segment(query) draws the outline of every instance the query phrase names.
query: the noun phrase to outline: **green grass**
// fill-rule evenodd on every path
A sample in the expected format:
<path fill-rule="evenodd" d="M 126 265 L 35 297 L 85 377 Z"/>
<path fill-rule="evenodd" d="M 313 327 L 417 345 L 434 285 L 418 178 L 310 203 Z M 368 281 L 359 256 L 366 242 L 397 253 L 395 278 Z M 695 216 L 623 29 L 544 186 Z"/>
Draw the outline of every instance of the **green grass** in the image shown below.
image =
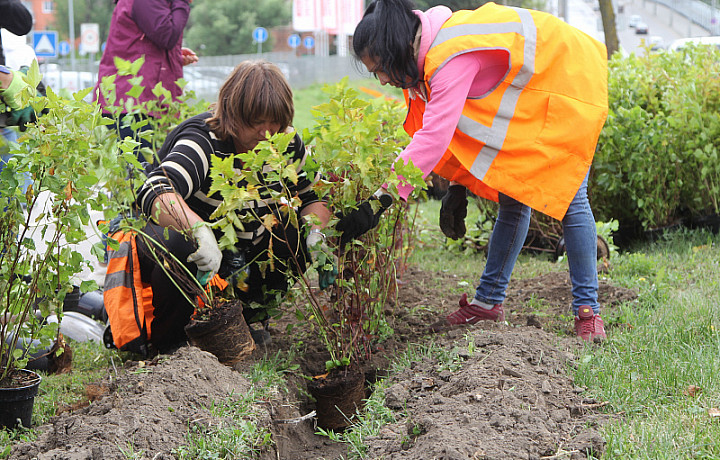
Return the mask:
<path fill-rule="evenodd" d="M 589 347 L 581 354 L 576 375 L 578 384 L 586 386 L 598 399 L 609 402 L 610 411 L 623 415 L 605 428 L 607 450 L 604 459 L 639 458 L 667 459 L 690 458 L 720 458 L 720 420 L 707 414 L 709 409 L 720 407 L 720 293 L 719 284 L 720 237 L 703 232 L 682 231 L 667 235 L 662 241 L 643 247 L 641 252 L 623 254 L 613 260 L 610 275 L 614 282 L 639 290 L 639 302 L 631 308 L 627 307 L 622 311 L 622 322 L 632 326 L 609 331 L 609 341 L 601 347 Z M 688 389 L 693 385 L 701 390 L 692 397 Z"/>
<path fill-rule="evenodd" d="M 293 95 L 295 110 L 295 116 L 293 122 L 294 126 L 299 133 L 302 133 L 304 129 L 311 128 L 314 124 L 314 119 L 311 113 L 311 108 L 317 105 L 327 102 L 329 99 L 328 95 L 322 91 L 324 84 L 317 84 L 300 90 L 294 90 Z M 358 90 L 362 87 L 381 92 L 385 95 L 403 100 L 402 91 L 388 86 L 382 87 L 376 79 L 363 79 L 361 80 L 353 80 L 349 82 L 349 86 Z M 360 90 L 360 94 L 368 99 L 375 97 Z"/>

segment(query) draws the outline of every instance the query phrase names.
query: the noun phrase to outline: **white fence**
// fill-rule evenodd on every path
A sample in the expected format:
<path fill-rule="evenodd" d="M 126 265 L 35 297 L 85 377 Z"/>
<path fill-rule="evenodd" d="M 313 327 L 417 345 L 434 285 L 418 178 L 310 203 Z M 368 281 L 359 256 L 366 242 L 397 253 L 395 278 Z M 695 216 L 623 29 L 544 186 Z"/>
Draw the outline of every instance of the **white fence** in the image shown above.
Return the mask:
<path fill-rule="evenodd" d="M 199 62 L 184 68 L 184 79 L 188 81 L 186 89 L 194 91 L 198 98 L 210 101 L 215 99 L 222 83 L 236 65 L 244 60 L 265 59 L 278 65 L 285 75 L 293 89 L 301 89 L 312 85 L 338 81 L 347 75 L 351 80 L 372 77 L 362 65 L 351 56 L 306 56 L 298 57 L 290 53 L 265 53 L 257 54 L 218 56 L 201 56 Z M 74 70 L 70 68 L 69 61 L 58 60 L 57 62 L 42 64 L 41 69 L 45 83 L 55 89 L 64 88 L 72 92 L 94 85 L 97 79 L 98 64 L 80 60 L 76 62 Z"/>
<path fill-rule="evenodd" d="M 711 35 L 720 35 L 720 11 L 714 4 L 714 7 L 704 2 L 697 0 L 643 0 L 643 3 L 652 3 L 662 5 L 672 10 L 677 14 L 682 16 L 698 26 L 706 30 Z"/>

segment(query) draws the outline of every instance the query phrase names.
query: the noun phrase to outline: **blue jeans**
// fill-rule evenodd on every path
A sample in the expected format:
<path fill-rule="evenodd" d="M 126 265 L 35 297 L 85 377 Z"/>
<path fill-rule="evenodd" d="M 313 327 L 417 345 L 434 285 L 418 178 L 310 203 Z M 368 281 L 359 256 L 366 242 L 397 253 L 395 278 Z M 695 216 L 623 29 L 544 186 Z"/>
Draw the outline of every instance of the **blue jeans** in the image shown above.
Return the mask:
<path fill-rule="evenodd" d="M 597 297 L 598 286 L 597 267 L 597 241 L 595 221 L 587 195 L 587 187 L 588 175 L 584 180 L 570 205 L 562 223 L 573 295 L 572 310 L 576 316 L 580 305 L 590 305 L 596 314 L 600 312 Z M 505 195 L 500 194 L 498 216 L 489 243 L 487 262 L 474 298 L 486 303 L 493 304 L 503 303 L 506 295 L 506 290 L 513 268 L 527 236 L 531 214 L 531 208 Z"/>

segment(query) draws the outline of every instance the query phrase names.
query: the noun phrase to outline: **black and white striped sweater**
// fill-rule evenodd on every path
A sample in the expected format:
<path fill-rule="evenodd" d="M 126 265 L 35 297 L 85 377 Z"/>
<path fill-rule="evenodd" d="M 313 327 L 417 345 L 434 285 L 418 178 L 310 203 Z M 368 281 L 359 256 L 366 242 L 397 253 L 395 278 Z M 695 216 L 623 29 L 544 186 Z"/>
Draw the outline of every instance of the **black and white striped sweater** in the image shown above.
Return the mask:
<path fill-rule="evenodd" d="M 232 141 L 220 141 L 204 121 L 212 116 L 207 112 L 184 121 L 169 134 L 158 153 L 159 164 L 148 173 L 148 178 L 137 194 L 137 202 L 143 213 L 149 216 L 154 212 L 152 205 L 158 195 L 173 191 L 183 198 L 189 207 L 205 221 L 210 221 L 210 216 L 221 203 L 221 199 L 217 194 L 208 196 L 212 180 L 209 175 L 212 155 L 224 158 L 237 153 Z M 291 163 L 297 163 L 298 179 L 297 184 L 289 184 L 291 194 L 298 196 L 302 204 L 301 208 L 320 200 L 312 188 L 318 177 L 308 178 L 303 168 L 308 152 L 297 132 L 286 153 L 291 154 Z M 242 246 L 246 247 L 259 242 L 265 230 L 258 221 L 245 224 L 245 231 L 238 234 Z M 252 208 L 260 218 L 272 212 L 278 203 L 262 201 L 256 201 L 247 204 L 246 209 Z M 267 187 L 279 190 L 281 184 L 267 183 Z"/>

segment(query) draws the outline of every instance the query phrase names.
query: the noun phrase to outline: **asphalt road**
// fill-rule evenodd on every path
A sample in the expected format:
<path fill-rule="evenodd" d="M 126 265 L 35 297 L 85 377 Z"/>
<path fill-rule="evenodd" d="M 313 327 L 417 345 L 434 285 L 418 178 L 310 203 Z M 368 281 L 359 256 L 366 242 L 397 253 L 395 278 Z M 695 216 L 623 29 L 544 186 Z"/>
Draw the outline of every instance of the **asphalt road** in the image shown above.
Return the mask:
<path fill-rule="evenodd" d="M 651 37 L 658 37 L 662 40 L 662 44 L 665 48 L 675 39 L 687 37 L 708 36 L 709 32 L 692 23 L 680 15 L 674 13 L 668 8 L 646 0 L 623 0 L 622 7 L 623 12 L 616 15 L 616 23 L 620 45 L 626 53 L 644 53 L 644 44 L 649 42 Z M 568 10 L 569 8 L 568 22 L 604 42 L 600 14 L 597 10 L 597 0 L 569 0 Z M 635 29 L 628 26 L 630 15 L 638 14 L 649 27 L 649 34 L 636 34 Z"/>

